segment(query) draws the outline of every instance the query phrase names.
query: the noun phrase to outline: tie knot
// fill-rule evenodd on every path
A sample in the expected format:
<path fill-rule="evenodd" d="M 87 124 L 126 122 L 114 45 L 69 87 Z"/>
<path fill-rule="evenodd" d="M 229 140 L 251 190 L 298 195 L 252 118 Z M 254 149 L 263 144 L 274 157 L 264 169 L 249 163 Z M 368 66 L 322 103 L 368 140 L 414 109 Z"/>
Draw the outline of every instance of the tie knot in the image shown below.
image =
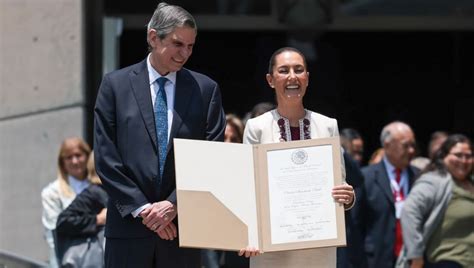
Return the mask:
<path fill-rule="evenodd" d="M 159 88 L 160 89 L 164 88 L 165 85 L 168 80 L 166 77 L 160 77 L 155 81 L 157 81 Z"/>

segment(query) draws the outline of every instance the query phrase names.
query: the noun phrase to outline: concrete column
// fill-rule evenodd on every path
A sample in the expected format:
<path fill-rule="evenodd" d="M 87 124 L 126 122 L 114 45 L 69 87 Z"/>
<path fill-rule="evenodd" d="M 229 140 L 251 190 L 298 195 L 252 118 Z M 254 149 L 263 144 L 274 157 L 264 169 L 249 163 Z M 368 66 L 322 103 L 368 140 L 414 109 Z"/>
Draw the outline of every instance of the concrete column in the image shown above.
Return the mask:
<path fill-rule="evenodd" d="M 84 41 L 83 0 L 0 0 L 0 249 L 42 261 L 47 261 L 47 245 L 43 238 L 43 228 L 41 222 L 41 189 L 56 177 L 59 145 L 64 138 L 72 136 L 84 137 L 85 128 L 84 59 Z"/>

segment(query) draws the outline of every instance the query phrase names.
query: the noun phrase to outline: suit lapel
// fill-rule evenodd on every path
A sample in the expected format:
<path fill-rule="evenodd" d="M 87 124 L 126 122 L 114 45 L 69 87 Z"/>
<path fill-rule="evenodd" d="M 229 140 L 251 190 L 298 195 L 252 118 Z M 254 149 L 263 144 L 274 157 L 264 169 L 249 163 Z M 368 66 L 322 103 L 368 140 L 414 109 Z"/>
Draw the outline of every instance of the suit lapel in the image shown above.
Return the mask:
<path fill-rule="evenodd" d="M 410 166 L 407 168 L 408 172 L 408 177 L 409 181 L 408 192 L 410 192 L 412 187 L 415 180 L 415 178 L 417 174 L 413 168 L 414 167 Z"/>
<path fill-rule="evenodd" d="M 139 64 L 137 68 L 130 73 L 130 79 L 132 88 L 140 111 L 149 135 L 156 150 L 157 150 L 157 144 L 156 131 L 154 119 L 154 115 L 151 98 L 150 85 L 146 63 L 146 59 Z"/>
<path fill-rule="evenodd" d="M 177 72 L 175 91 L 175 100 L 173 112 L 173 119 L 172 126 L 170 134 L 170 144 L 175 136 L 176 137 L 177 132 L 181 126 L 186 115 L 187 109 L 192 96 L 193 90 L 191 89 L 198 86 L 191 76 L 188 70 L 184 69 Z M 169 151 L 172 146 L 168 146 L 168 153 Z"/>
<path fill-rule="evenodd" d="M 375 176 L 377 184 L 378 184 L 384 194 L 389 200 L 392 203 L 394 203 L 393 195 L 390 184 L 390 181 L 387 174 L 385 165 L 384 164 L 382 160 L 378 165 Z"/>

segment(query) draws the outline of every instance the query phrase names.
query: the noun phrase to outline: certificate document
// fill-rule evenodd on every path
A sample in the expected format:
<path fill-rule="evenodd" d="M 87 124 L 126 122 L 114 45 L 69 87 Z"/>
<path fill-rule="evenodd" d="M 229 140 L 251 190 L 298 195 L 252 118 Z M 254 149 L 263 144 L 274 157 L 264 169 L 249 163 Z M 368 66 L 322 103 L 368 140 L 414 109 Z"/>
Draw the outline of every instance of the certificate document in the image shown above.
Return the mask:
<path fill-rule="evenodd" d="M 331 145 L 312 147 L 277 150 L 268 152 L 267 157 L 270 213 L 271 233 L 271 243 L 276 244 L 337 238 L 335 205 L 331 193 L 334 184 L 332 158 L 332 149 Z"/>
<path fill-rule="evenodd" d="M 239 250 L 248 246 L 254 246 L 265 252 L 346 245 L 343 205 L 336 203 L 332 197 L 331 193 L 334 186 L 342 183 L 342 155 L 338 137 L 255 145 L 180 139 L 174 139 L 177 196 L 179 221 L 180 246 L 187 247 Z"/>

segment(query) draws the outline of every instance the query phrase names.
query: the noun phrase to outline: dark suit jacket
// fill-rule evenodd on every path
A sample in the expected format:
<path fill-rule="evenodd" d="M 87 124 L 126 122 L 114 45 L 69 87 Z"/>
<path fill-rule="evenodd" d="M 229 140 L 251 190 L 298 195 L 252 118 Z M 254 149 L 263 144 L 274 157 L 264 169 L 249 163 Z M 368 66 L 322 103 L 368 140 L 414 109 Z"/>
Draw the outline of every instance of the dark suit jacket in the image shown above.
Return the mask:
<path fill-rule="evenodd" d="M 396 220 L 393 194 L 390 185 L 390 181 L 387 174 L 385 165 L 382 160 L 380 163 L 368 166 L 362 169 L 363 174 L 365 179 L 364 184 L 365 196 L 357 201 L 355 209 L 361 213 L 360 222 L 355 223 L 359 226 L 363 226 L 363 230 L 365 249 L 369 267 L 380 268 L 386 268 L 393 267 L 395 255 L 394 257 L 395 230 Z M 410 190 L 419 171 L 416 167 L 408 166 L 409 186 Z"/>
<path fill-rule="evenodd" d="M 105 75 L 101 84 L 96 101 L 94 147 L 97 171 L 110 198 L 108 208 L 106 230 L 106 237 L 115 238 L 141 238 L 155 236 L 138 218 L 134 218 L 130 213 L 145 204 L 166 200 L 176 203 L 173 138 L 180 138 L 219 141 L 223 141 L 225 126 L 225 117 L 221 103 L 220 91 L 217 83 L 206 76 L 186 69 L 178 70 L 176 78 L 175 101 L 170 139 L 161 185 L 158 190 L 157 183 L 159 172 L 157 142 L 155 125 L 146 60 L 139 63 Z"/>
<path fill-rule="evenodd" d="M 102 186 L 96 185 L 91 185 L 78 195 L 68 207 L 59 214 L 55 231 L 57 236 L 57 249 L 58 257 L 61 261 L 63 255 L 65 252 L 65 248 L 69 242 L 76 238 L 82 238 L 93 237 L 103 229 L 103 226 L 97 226 L 96 221 L 96 215 L 100 213 L 102 209 L 106 207 L 108 196 Z"/>
<path fill-rule="evenodd" d="M 347 247 L 339 247 L 337 250 L 337 268 L 356 268 L 358 267 L 363 268 L 367 267 L 367 260 L 366 260 L 363 248 L 363 238 L 361 230 L 364 229 L 359 226 L 360 222 L 359 218 L 363 216 L 355 205 L 352 209 L 345 211 L 346 238 L 347 242 Z M 364 194 L 364 178 L 359 167 L 357 162 L 346 152 L 343 153 L 346 173 L 346 182 L 351 185 L 354 189 L 356 197 L 356 204 L 361 199 Z"/>

